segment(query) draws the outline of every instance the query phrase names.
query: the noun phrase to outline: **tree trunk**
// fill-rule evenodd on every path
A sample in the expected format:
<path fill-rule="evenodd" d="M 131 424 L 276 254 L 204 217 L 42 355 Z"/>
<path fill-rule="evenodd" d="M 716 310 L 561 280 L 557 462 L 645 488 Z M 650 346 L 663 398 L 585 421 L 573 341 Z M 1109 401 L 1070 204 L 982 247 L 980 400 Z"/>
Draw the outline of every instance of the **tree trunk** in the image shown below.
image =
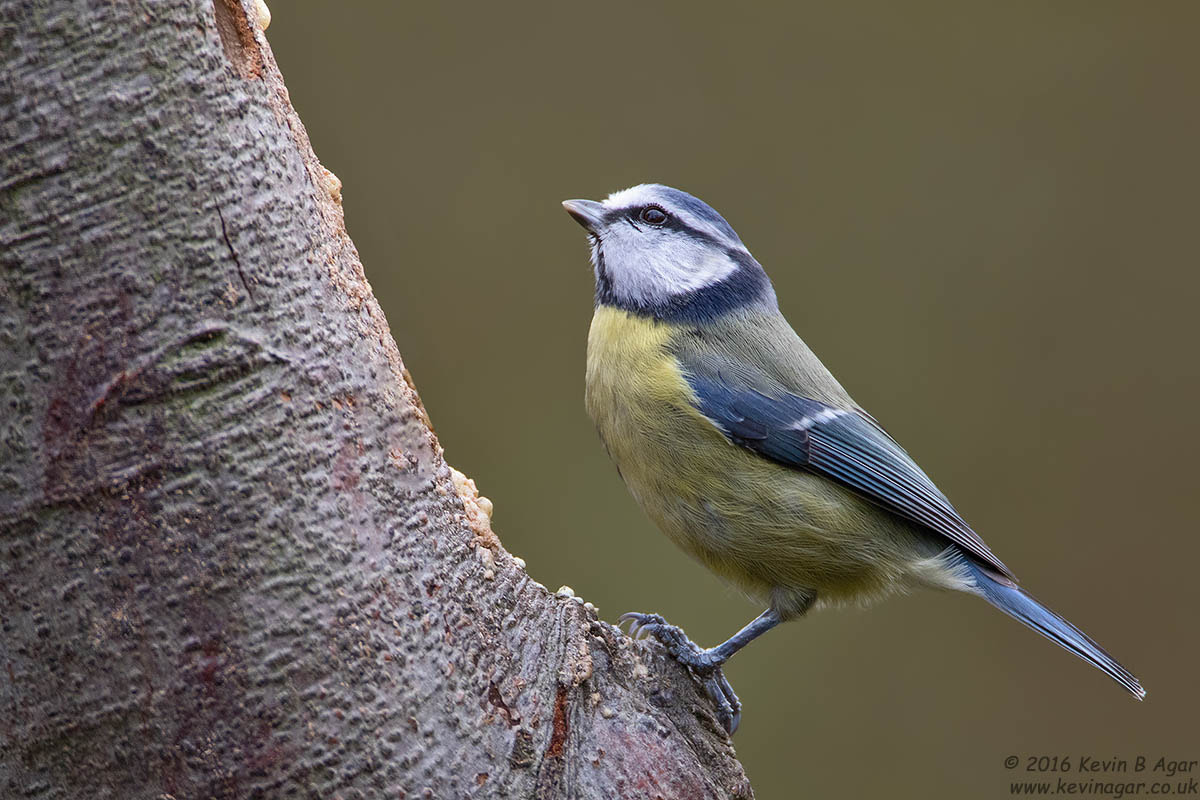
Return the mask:
<path fill-rule="evenodd" d="M 572 599 L 549 594 L 503 549 L 488 524 L 489 503 L 446 463 L 342 223 L 339 181 L 317 162 L 264 39 L 262 10 L 240 0 L 64 3 L 0 0 L 0 793 L 6 797 L 200 798 L 207 797 L 750 797 L 750 787 L 698 684 L 653 646 L 632 642 Z"/>

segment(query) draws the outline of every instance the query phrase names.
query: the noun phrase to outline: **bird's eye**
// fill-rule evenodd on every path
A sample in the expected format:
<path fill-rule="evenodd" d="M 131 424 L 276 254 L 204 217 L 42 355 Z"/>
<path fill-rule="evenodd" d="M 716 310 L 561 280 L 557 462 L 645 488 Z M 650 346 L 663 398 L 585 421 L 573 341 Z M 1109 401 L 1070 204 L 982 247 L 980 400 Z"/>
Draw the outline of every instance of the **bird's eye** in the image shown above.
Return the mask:
<path fill-rule="evenodd" d="M 642 208 L 639 214 L 639 219 L 646 224 L 657 226 L 662 225 L 667 219 L 667 213 L 660 207 L 652 205 Z"/>

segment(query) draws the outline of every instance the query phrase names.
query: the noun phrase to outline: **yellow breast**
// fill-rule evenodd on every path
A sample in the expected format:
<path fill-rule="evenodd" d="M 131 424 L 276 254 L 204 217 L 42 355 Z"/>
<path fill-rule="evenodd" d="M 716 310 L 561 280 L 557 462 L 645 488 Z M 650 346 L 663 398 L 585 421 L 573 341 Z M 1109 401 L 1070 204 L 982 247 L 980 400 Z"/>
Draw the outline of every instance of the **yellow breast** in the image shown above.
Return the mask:
<path fill-rule="evenodd" d="M 653 521 L 679 546 L 720 574 L 758 595 L 768 588 L 748 562 L 761 562 L 762 554 L 740 541 L 748 531 L 730 529 L 729 513 L 738 514 L 764 500 L 744 485 L 750 475 L 764 476 L 766 465 L 757 457 L 729 443 L 694 407 L 694 395 L 670 349 L 671 339 L 682 331 L 676 326 L 602 306 L 597 309 L 589 334 L 586 400 L 588 410 L 609 453 L 632 494 Z"/>
<path fill-rule="evenodd" d="M 650 411 L 649 404 L 688 404 L 691 394 L 675 359 L 667 349 L 673 332 L 672 326 L 605 306 L 599 306 L 594 315 L 588 339 L 587 387 L 586 401 L 588 410 L 598 425 L 605 427 L 618 423 L 616 417 L 632 415 L 638 417 Z"/>
<path fill-rule="evenodd" d="M 669 452 L 693 446 L 696 440 L 706 438 L 703 427 L 712 428 L 694 409 L 692 392 L 669 348 L 675 326 L 600 305 L 596 311 L 589 334 L 586 391 L 586 405 L 604 443 L 634 495 L 650 513 L 655 489 L 678 494 L 677 481 L 668 481 L 663 472 L 674 473 L 679 467 L 668 463 Z M 709 435 L 713 444 L 724 444 L 714 429 Z"/>

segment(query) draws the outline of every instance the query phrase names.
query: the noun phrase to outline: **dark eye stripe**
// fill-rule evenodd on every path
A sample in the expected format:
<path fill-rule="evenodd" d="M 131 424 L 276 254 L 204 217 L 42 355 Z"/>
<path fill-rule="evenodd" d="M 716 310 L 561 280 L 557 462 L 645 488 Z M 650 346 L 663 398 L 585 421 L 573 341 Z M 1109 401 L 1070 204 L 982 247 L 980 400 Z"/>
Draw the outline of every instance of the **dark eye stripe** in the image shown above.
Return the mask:
<path fill-rule="evenodd" d="M 687 223 L 676 214 L 666 212 L 666 219 L 657 228 L 661 230 L 668 230 L 680 233 L 698 241 L 704 242 L 716 248 L 723 250 L 730 249 L 735 252 L 744 249 L 739 239 L 732 239 L 738 247 L 730 248 L 730 242 L 721 240 L 710 233 L 693 227 Z M 621 221 L 636 226 L 643 223 L 639 216 L 642 209 L 647 206 L 640 205 L 609 210 L 604 214 L 604 225 L 609 226 Z"/>

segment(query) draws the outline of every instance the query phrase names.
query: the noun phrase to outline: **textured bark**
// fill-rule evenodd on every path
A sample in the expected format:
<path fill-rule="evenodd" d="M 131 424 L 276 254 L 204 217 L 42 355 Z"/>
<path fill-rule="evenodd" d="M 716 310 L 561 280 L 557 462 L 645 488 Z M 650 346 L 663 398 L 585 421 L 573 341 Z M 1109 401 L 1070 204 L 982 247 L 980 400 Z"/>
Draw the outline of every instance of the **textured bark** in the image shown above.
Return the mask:
<path fill-rule="evenodd" d="M 338 181 L 318 164 L 288 97 L 251 2 L 1 0 L 0 25 L 0 795 L 7 797 L 749 797 L 749 785 L 697 684 L 653 646 L 631 642 L 574 600 L 550 595 L 505 552 L 489 527 L 486 503 L 446 464 L 343 225 Z"/>

